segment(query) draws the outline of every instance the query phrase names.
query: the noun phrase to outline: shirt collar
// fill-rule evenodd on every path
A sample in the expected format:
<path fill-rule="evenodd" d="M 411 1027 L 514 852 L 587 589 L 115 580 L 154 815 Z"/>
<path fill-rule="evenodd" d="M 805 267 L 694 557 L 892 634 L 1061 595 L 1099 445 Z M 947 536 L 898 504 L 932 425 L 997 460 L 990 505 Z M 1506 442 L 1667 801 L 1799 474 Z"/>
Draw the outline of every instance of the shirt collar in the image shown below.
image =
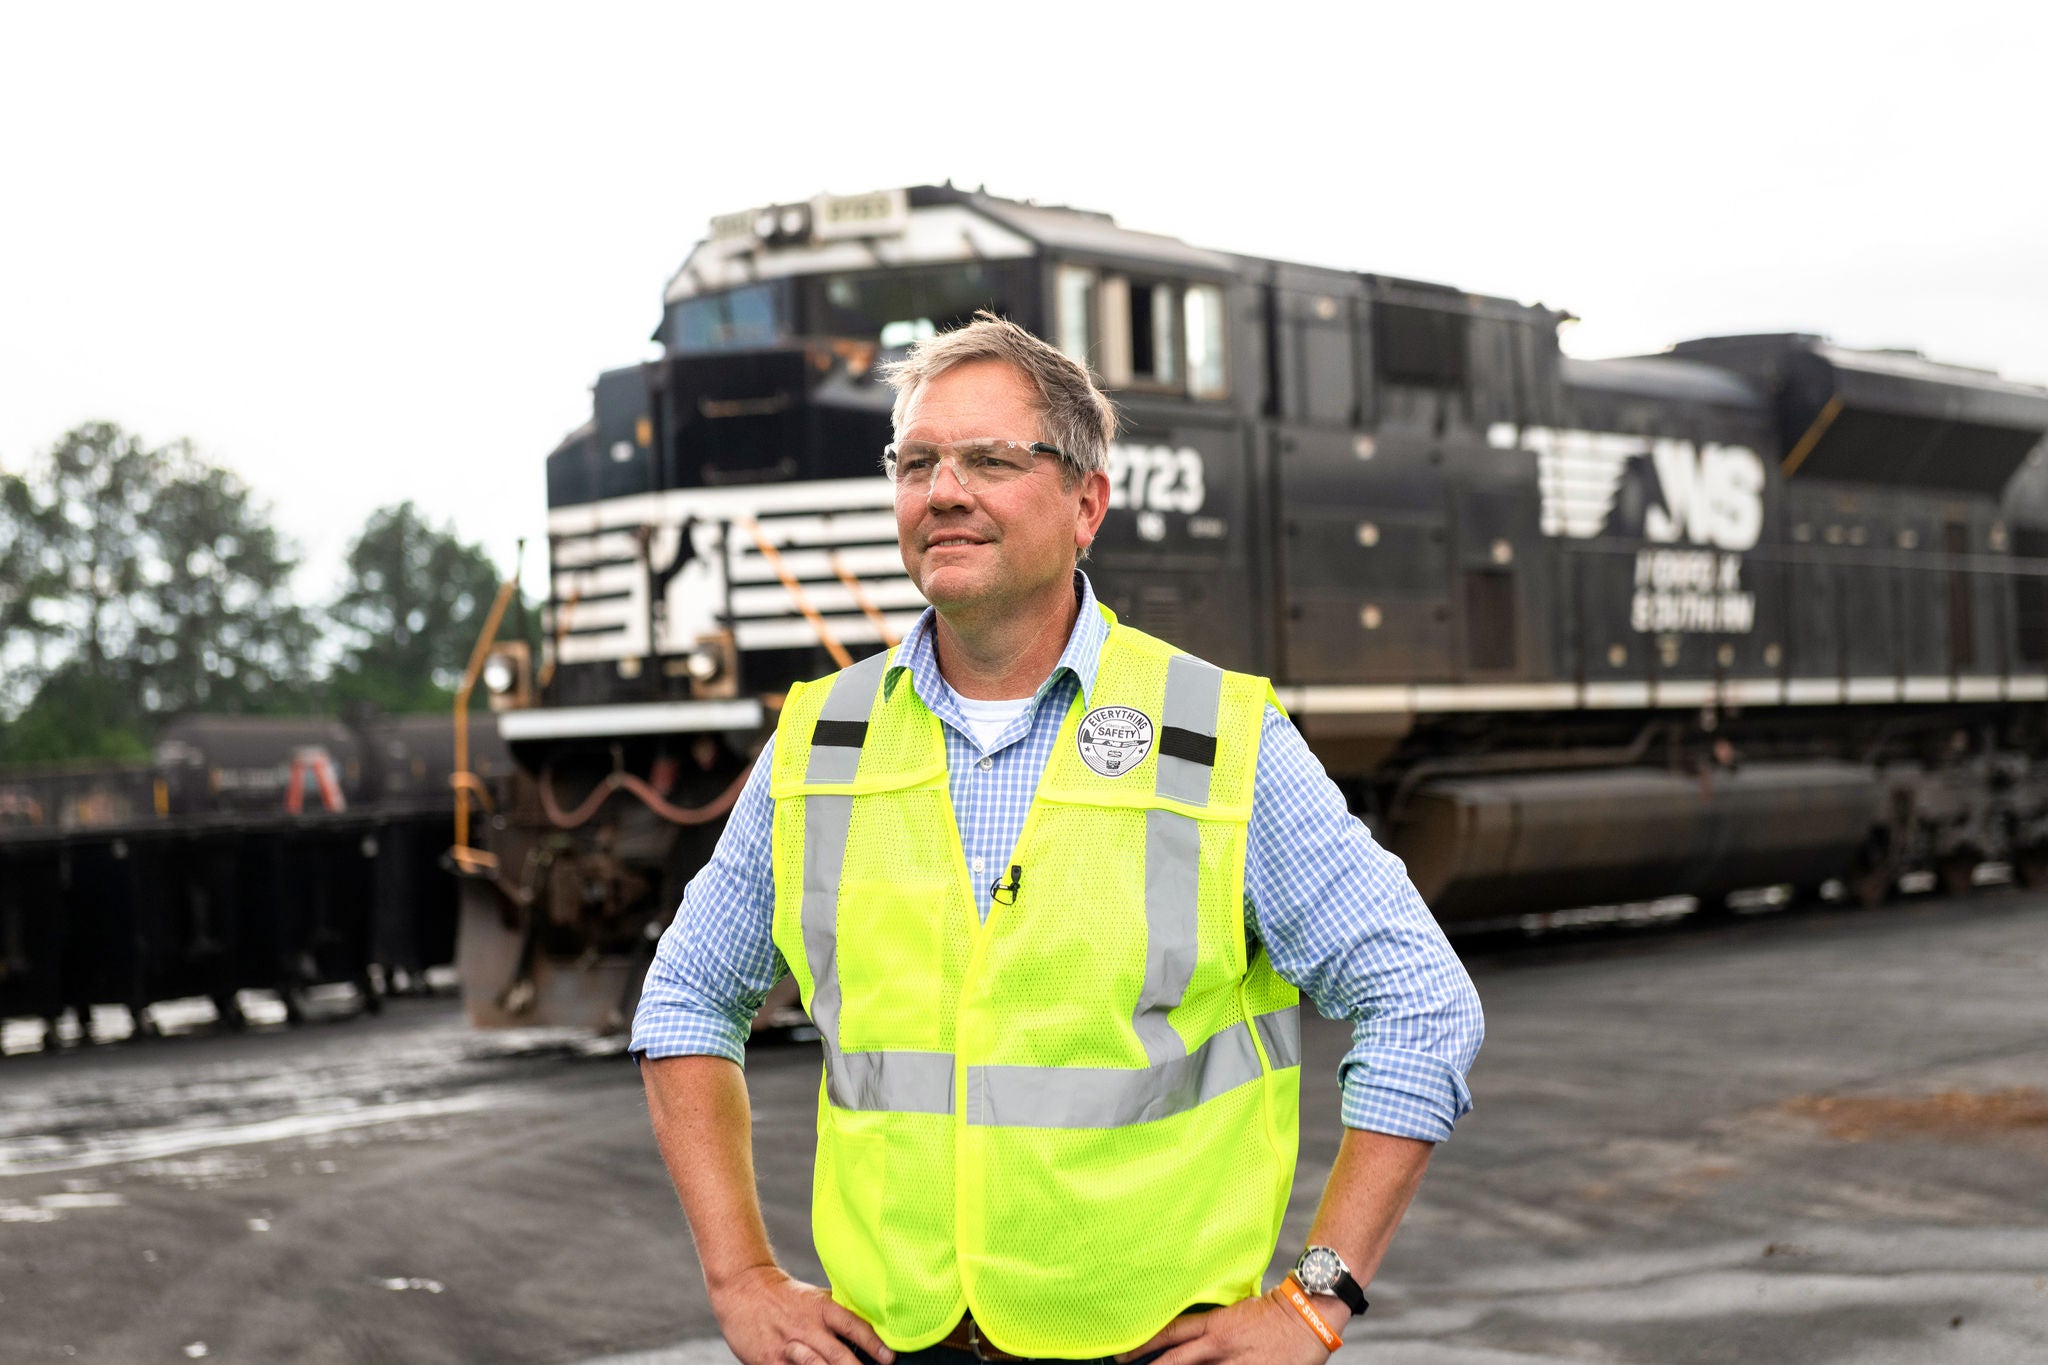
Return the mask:
<path fill-rule="evenodd" d="M 1033 696 L 1041 696 L 1058 680 L 1063 670 L 1074 675 L 1084 702 L 1092 692 L 1099 667 L 1101 651 L 1110 632 L 1087 576 L 1077 568 L 1073 576 L 1078 607 L 1075 624 L 1060 658 Z M 893 692 L 897 679 L 907 671 L 920 698 L 933 710 L 946 689 L 937 664 L 935 642 L 936 612 L 928 606 L 900 645 L 885 677 L 885 692 Z"/>

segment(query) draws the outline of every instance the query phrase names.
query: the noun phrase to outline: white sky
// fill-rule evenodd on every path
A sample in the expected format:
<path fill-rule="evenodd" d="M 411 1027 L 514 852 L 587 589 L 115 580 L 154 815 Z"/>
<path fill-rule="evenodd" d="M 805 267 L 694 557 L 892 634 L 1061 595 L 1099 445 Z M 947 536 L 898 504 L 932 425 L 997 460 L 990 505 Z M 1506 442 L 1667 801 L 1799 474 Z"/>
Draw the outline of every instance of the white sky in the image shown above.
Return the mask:
<path fill-rule="evenodd" d="M 595 374 L 644 355 L 664 282 L 715 213 L 814 195 L 946 180 L 1112 212 L 1121 222 L 1219 248 L 1429 279 L 1571 309 L 1566 346 L 1583 356 L 1652 350 L 1689 335 L 1797 328 L 1860 345 L 1900 345 L 2048 384 L 2048 5 L 1807 5 L 1754 5 L 802 5 L 381 6 L 9 5 L 0 9 L 0 467 L 17 471 L 73 423 L 109 417 L 158 442 L 183 435 L 252 484 L 308 558 L 302 595 L 328 594 L 346 544 L 372 508 L 409 497 L 501 556 L 526 534 L 530 585 L 541 582 L 544 453 L 587 413 Z"/>

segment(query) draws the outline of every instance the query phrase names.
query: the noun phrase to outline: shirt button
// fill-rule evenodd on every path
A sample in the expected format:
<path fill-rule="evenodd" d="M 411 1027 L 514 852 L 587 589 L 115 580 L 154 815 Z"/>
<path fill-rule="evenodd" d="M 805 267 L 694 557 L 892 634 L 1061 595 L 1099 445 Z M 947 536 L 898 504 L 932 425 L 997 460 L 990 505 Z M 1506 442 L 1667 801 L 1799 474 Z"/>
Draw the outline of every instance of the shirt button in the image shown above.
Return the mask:
<path fill-rule="evenodd" d="M 974 857 L 971 862 L 971 869 L 973 873 L 978 875 L 984 872 L 985 868 L 985 860 L 981 857 Z"/>
<path fill-rule="evenodd" d="M 993 765 L 991 757 L 984 756 L 978 761 L 978 766 L 981 771 L 987 771 L 991 770 Z"/>

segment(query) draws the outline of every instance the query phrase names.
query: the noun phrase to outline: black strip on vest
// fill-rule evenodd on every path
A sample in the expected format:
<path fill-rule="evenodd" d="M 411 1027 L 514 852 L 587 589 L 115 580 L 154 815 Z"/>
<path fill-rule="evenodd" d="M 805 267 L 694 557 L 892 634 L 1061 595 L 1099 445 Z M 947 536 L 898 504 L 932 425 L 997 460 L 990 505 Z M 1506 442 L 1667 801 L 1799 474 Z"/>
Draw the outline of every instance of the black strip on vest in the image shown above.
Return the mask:
<path fill-rule="evenodd" d="M 858 749 L 863 747 L 869 724 L 867 720 L 849 721 L 820 719 L 815 725 L 812 740 L 813 745 Z"/>
<path fill-rule="evenodd" d="M 1161 753 L 1207 767 L 1214 767 L 1217 742 L 1216 737 L 1173 726 L 1163 726 L 1159 746 Z"/>

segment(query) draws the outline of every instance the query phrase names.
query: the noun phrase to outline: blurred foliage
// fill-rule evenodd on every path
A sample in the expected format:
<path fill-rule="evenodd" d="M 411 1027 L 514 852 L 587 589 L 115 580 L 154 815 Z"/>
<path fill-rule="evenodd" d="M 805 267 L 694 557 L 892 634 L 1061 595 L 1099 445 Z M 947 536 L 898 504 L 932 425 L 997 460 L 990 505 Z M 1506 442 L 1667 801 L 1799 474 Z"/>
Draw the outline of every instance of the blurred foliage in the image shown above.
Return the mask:
<path fill-rule="evenodd" d="M 348 555 L 348 582 L 326 610 L 309 610 L 290 595 L 295 556 L 270 523 L 270 512 L 234 474 L 200 460 L 185 441 L 154 447 L 112 423 L 94 422 L 67 432 L 22 475 L 0 472 L 0 762 L 145 758 L 158 720 L 185 712 L 307 714 L 370 706 L 389 711 L 438 709 L 448 702 L 499 582 L 485 551 L 426 521 L 409 502 L 375 512 Z M 506 632 L 529 616 L 520 604 Z M 340 660 L 323 675 L 319 660 Z"/>
<path fill-rule="evenodd" d="M 330 679 L 330 692 L 339 704 L 368 703 L 387 711 L 436 709 L 449 704 L 500 584 L 500 574 L 482 547 L 460 541 L 450 526 L 434 526 L 408 501 L 375 511 L 347 555 L 347 584 L 328 614 L 346 641 L 343 660 Z M 511 609 L 499 632 L 502 639 L 515 633 L 524 604 Z"/>

